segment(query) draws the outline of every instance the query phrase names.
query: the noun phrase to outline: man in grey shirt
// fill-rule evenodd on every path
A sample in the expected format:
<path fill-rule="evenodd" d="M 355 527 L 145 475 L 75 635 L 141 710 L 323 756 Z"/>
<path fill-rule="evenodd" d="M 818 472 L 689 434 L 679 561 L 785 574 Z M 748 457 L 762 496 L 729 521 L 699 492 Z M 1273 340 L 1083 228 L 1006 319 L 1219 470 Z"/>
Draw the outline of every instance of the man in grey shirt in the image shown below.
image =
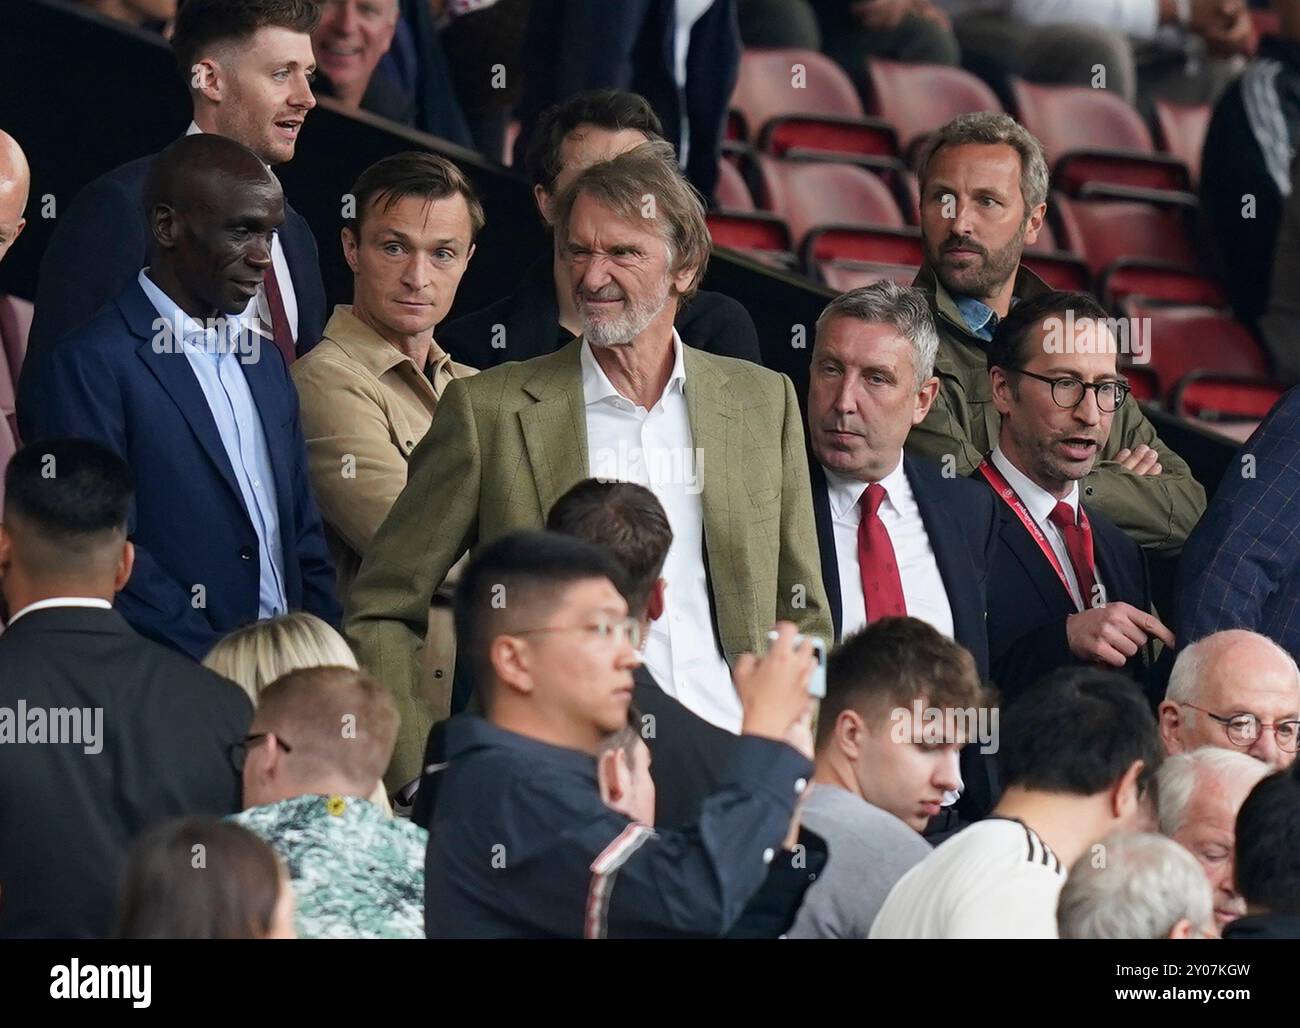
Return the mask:
<path fill-rule="evenodd" d="M 984 693 L 970 653 L 923 621 L 911 617 L 878 619 L 844 641 L 830 656 L 827 668 L 827 694 L 821 705 L 816 743 L 814 784 L 804 804 L 803 823 L 827 841 L 831 859 L 808 891 L 788 938 L 866 938 L 881 905 L 897 880 L 932 850 L 919 833 L 939 810 L 945 794 L 961 788 L 957 757 L 972 725 L 988 726 L 991 712 L 979 717 Z"/>

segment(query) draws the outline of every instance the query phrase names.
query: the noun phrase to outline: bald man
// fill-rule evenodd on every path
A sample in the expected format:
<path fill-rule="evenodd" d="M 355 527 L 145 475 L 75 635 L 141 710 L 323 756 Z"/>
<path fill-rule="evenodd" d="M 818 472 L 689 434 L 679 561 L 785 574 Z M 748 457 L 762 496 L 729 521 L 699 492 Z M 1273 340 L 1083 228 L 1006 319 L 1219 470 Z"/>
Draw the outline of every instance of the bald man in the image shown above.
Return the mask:
<path fill-rule="evenodd" d="M 1290 655 L 1265 636 L 1238 628 L 1215 633 L 1181 649 L 1171 673 L 1166 694 L 1159 708 L 1160 730 L 1167 754 L 1178 754 L 1206 745 L 1241 751 L 1280 770 L 1294 763 L 1300 730 L 1300 671 Z"/>
<path fill-rule="evenodd" d="M 15 139 L 0 129 L 0 262 L 4 259 L 9 249 L 21 233 L 26 223 L 24 213 L 30 190 L 30 170 L 25 154 Z"/>
<path fill-rule="evenodd" d="M 248 306 L 272 264 L 272 240 L 286 213 L 279 183 L 254 152 L 225 137 L 203 134 L 182 137 L 155 160 L 143 190 L 152 240 L 152 261 L 119 296 L 86 325 L 30 358 L 18 415 L 23 439 L 30 441 L 67 436 L 97 440 L 127 459 L 138 491 L 130 536 L 136 551 L 135 568 L 116 607 L 140 633 L 200 659 L 221 635 L 251 621 L 301 608 L 337 625 L 341 617 L 319 512 L 311 494 L 296 395 L 284 361 Z"/>

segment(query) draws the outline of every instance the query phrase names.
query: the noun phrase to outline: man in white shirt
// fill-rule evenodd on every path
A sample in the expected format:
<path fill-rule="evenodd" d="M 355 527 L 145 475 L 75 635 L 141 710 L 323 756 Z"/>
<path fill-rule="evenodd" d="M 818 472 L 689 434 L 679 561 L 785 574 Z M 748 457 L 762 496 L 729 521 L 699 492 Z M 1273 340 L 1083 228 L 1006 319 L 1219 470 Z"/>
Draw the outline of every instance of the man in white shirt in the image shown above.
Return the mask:
<path fill-rule="evenodd" d="M 556 499 L 585 477 L 639 482 L 655 493 L 668 515 L 673 539 L 664 568 L 666 611 L 650 631 L 644 659 L 661 687 L 705 719 L 734 732 L 741 726 L 741 707 L 727 667 L 739 654 L 760 649 L 775 620 L 791 619 L 803 632 L 829 638 L 832 629 L 822 585 L 797 400 L 789 380 L 749 362 L 716 356 L 683 345 L 672 324 L 677 308 L 697 287 L 710 247 L 701 204 L 682 178 L 667 143 L 648 143 L 585 170 L 557 199 L 555 226 L 583 325 L 583 336 L 553 354 L 498 366 L 447 386 L 424 441 L 412 453 L 407 485 L 374 538 L 353 586 L 347 629 L 363 665 L 397 693 L 404 725 L 388 780 L 396 788 L 415 776 L 431 719 L 421 686 L 417 650 L 424 637 L 429 599 L 461 554 L 510 530 L 540 527 Z"/>
<path fill-rule="evenodd" d="M 999 742 L 1006 789 L 991 817 L 959 832 L 901 878 L 890 893 L 872 927 L 870 938 L 1057 938 L 1056 904 L 1069 867 L 1101 839 L 1120 829 L 1146 829 L 1154 818 L 1147 788 L 1163 757 L 1155 722 L 1147 703 L 1122 676 L 1096 668 L 1072 668 L 1056 673 L 1005 711 Z"/>
<path fill-rule="evenodd" d="M 988 625 L 991 673 L 1006 699 L 1015 697 L 1052 669 L 1075 662 L 1124 668 L 1155 696 L 1153 639 L 1172 647 L 1175 637 L 1152 613 L 1146 565 L 1140 547 L 1088 504 L 1078 482 L 1089 474 L 1106 443 L 1115 413 L 1127 400 L 1128 389 L 1115 364 L 1122 344 L 1109 326 L 1107 311 L 1086 294 L 1050 292 L 1018 303 L 1000 323 L 986 349 L 993 403 L 1001 418 L 997 445 L 971 476 L 988 486 L 998 500 L 1000 547 L 988 581 Z"/>

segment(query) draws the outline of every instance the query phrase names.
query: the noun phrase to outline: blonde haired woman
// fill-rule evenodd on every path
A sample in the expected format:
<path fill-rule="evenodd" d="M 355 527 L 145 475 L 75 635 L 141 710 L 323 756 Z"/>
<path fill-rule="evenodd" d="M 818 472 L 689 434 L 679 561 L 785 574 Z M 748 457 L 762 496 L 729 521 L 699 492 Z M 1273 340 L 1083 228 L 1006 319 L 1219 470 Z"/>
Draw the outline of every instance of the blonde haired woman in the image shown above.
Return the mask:
<path fill-rule="evenodd" d="M 202 662 L 204 666 L 234 682 L 246 691 L 256 708 L 261 692 L 275 680 L 292 671 L 324 666 L 340 666 L 356 670 L 358 666 L 351 650 L 340 634 L 325 621 L 307 612 L 295 612 L 249 624 L 226 635 L 208 653 Z M 369 800 L 391 813 L 392 809 L 382 780 Z"/>

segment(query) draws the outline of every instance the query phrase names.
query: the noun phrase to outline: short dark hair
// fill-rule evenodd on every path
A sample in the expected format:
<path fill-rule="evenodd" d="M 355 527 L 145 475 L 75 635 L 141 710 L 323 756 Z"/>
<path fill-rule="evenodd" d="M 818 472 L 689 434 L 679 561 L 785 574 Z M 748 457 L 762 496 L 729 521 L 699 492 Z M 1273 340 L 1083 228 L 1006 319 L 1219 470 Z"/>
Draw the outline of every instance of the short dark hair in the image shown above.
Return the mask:
<path fill-rule="evenodd" d="M 171 44 L 179 69 L 188 83 L 193 67 L 214 44 L 246 42 L 259 30 L 265 27 L 282 28 L 309 36 L 318 27 L 322 12 L 321 0 L 182 0 L 176 17 Z"/>
<path fill-rule="evenodd" d="M 1275 773 L 1260 781 L 1250 793 L 1238 812 L 1235 827 L 1235 872 L 1237 889 L 1247 903 L 1273 913 L 1300 915 L 1300 761 L 1291 768 Z"/>
<path fill-rule="evenodd" d="M 654 493 L 639 484 L 627 482 L 605 482 L 592 478 L 578 483 L 556 501 L 547 518 L 546 528 L 550 531 L 576 537 L 609 548 L 626 570 L 628 592 L 623 595 L 633 616 L 642 616 L 651 589 L 661 573 L 673 539 L 673 534 L 666 512 Z"/>
<path fill-rule="evenodd" d="M 1155 720 L 1145 697 L 1133 679 L 1112 671 L 1088 667 L 1068 667 L 1055 670 L 1003 709 L 999 755 L 1005 783 L 1037 791 L 1090 796 L 1114 785 L 1136 760 L 1144 761 L 1138 784 L 1144 791 L 1158 769 L 1164 755 Z"/>
<path fill-rule="evenodd" d="M 475 239 L 485 224 L 484 210 L 469 181 L 456 165 L 441 156 L 421 151 L 407 151 L 384 158 L 364 169 L 351 189 L 355 212 L 353 217 L 345 220 L 345 225 L 359 236 L 364 217 L 372 202 L 380 201 L 385 212 L 402 200 L 412 196 L 430 201 L 447 198 L 458 193 L 466 200 L 471 226 L 470 242 Z"/>
<path fill-rule="evenodd" d="M 871 717 L 882 716 L 887 708 L 909 706 L 914 700 L 925 698 L 929 707 L 974 708 L 987 699 L 971 654 L 924 621 L 911 617 L 889 617 L 877 620 L 847 638 L 827 656 L 826 695 L 820 705 L 817 734 L 818 748 L 831 738 L 836 720 L 844 710 L 853 710 Z"/>
<path fill-rule="evenodd" d="M 270 928 L 281 885 L 280 864 L 269 844 L 241 825 L 209 817 L 192 817 L 158 822 L 137 837 L 127 854 L 118 885 L 116 938 L 128 939 L 248 939 L 265 937 Z M 202 853 L 203 861 L 195 861 L 196 853 Z"/>
<path fill-rule="evenodd" d="M 1025 352 L 1025 345 L 1030 336 L 1046 319 L 1072 311 L 1075 319 L 1110 319 L 1110 314 L 1094 297 L 1084 292 L 1050 291 L 1017 303 L 997 325 L 992 338 L 986 348 L 987 366 L 1011 370 L 1023 367 L 1029 359 Z"/>
<path fill-rule="evenodd" d="M 564 102 L 545 109 L 539 117 L 532 134 L 525 160 L 526 169 L 532 185 L 539 185 L 548 193 L 552 192 L 555 181 L 562 169 L 561 148 L 566 137 L 579 126 L 586 124 L 609 131 L 634 130 L 642 132 L 648 139 L 663 139 L 663 124 L 647 100 L 638 94 L 618 89 L 601 89 L 579 92 Z"/>
<path fill-rule="evenodd" d="M 468 660 L 475 689 L 486 699 L 491 689 L 490 645 L 496 637 L 527 626 L 521 623 L 553 607 L 561 593 L 576 582 L 606 577 L 621 593 L 626 596 L 625 571 L 609 550 L 586 541 L 552 532 L 521 531 L 507 534 L 484 546 L 470 561 L 456 588 L 454 607 L 457 652 Z"/>
<path fill-rule="evenodd" d="M 79 439 L 52 439 L 23 446 L 12 458 L 5 473 L 4 522 L 21 521 L 22 527 L 67 556 L 67 569 L 76 570 L 87 555 L 126 534 L 133 492 L 130 470 L 119 455 L 94 442 Z"/>

